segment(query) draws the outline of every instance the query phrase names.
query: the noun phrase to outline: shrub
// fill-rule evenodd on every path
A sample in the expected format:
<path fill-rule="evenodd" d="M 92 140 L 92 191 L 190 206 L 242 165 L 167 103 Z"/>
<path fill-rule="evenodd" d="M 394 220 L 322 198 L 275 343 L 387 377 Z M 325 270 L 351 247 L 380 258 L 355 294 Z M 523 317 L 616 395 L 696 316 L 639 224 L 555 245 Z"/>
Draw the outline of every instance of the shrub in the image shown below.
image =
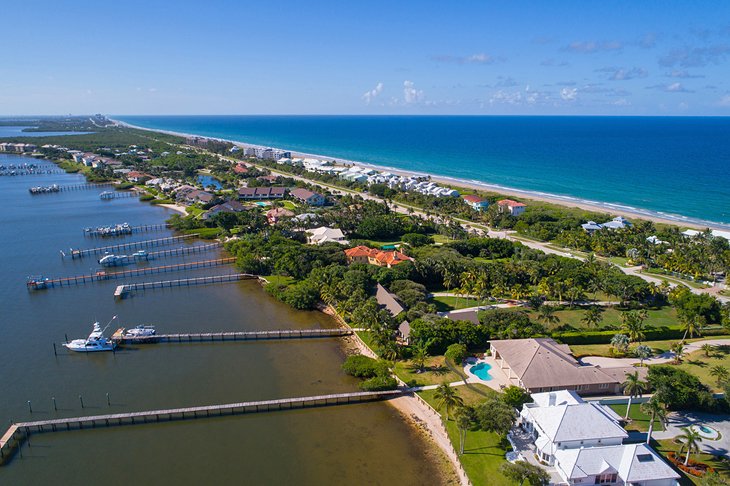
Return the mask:
<path fill-rule="evenodd" d="M 387 362 L 385 365 L 385 373 L 383 373 L 383 362 L 363 355 L 349 355 L 342 366 L 343 371 L 349 375 L 362 378 L 371 378 L 381 374 L 387 374 Z"/>
<path fill-rule="evenodd" d="M 520 409 L 524 403 L 530 402 L 531 400 L 530 394 L 522 388 L 514 385 L 510 385 L 503 390 L 502 400 L 509 405 L 515 408 Z"/>
<path fill-rule="evenodd" d="M 151 201 L 156 198 L 154 197 L 156 196 L 149 194 L 144 194 L 139 197 L 140 201 L 146 202 Z"/>
<path fill-rule="evenodd" d="M 715 399 L 706 385 L 702 384 L 698 378 L 682 369 L 669 365 L 656 365 L 649 368 L 647 380 L 651 388 L 655 390 L 655 395 L 659 396 L 661 401 L 671 410 L 697 410 L 716 411 L 723 407 L 724 403 Z"/>
<path fill-rule="evenodd" d="M 361 382 L 359 386 L 361 390 L 366 391 L 378 391 L 391 390 L 397 388 L 398 385 L 396 379 L 391 376 L 376 376 Z"/>
<path fill-rule="evenodd" d="M 401 239 L 404 243 L 406 243 L 412 247 L 416 247 L 428 245 L 434 243 L 434 239 L 429 236 L 423 234 L 415 233 L 407 233 L 402 236 Z"/>
<path fill-rule="evenodd" d="M 466 358 L 468 354 L 467 347 L 463 344 L 459 343 L 455 343 L 448 346 L 448 347 L 445 353 L 446 357 L 458 365 Z"/>

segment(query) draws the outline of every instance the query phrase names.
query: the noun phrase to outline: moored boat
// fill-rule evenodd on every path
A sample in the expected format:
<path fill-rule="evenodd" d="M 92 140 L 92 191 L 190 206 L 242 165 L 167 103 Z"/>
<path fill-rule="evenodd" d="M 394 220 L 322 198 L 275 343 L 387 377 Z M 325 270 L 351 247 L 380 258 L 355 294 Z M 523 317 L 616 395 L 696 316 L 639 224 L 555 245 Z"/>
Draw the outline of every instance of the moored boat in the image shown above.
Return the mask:
<path fill-rule="evenodd" d="M 99 322 L 95 322 L 93 325 L 93 329 L 87 339 L 75 339 L 62 345 L 71 351 L 78 352 L 88 352 L 109 351 L 113 351 L 116 346 L 114 342 L 103 335 L 104 330 L 101 329 Z M 110 322 L 117 318 L 115 315 Z M 108 323 L 106 327 L 110 326 Z"/>

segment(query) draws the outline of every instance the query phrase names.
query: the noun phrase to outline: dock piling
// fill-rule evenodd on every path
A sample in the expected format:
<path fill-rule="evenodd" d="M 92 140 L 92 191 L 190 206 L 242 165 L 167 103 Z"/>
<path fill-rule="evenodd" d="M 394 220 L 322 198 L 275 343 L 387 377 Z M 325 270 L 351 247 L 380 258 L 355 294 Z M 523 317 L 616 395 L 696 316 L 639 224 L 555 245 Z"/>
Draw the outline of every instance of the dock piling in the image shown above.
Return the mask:
<path fill-rule="evenodd" d="M 84 407 L 84 403 L 82 395 L 79 395 L 79 398 L 82 410 Z"/>
<path fill-rule="evenodd" d="M 52 402 L 54 411 L 57 411 L 56 397 L 52 397 Z"/>

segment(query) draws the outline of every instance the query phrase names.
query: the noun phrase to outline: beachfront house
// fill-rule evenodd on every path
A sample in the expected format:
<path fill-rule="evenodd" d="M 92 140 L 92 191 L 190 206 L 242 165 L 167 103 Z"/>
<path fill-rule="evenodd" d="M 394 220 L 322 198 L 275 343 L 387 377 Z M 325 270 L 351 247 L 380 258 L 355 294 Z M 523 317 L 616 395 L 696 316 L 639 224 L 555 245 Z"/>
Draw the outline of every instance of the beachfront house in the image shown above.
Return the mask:
<path fill-rule="evenodd" d="M 475 210 L 479 211 L 483 211 L 487 208 L 489 204 L 487 200 L 475 195 L 466 195 L 462 197 L 465 202 Z"/>
<path fill-rule="evenodd" d="M 679 475 L 646 444 L 623 444 L 629 435 L 620 425 L 621 417 L 610 408 L 597 402 L 586 402 L 573 391 L 557 390 L 550 392 L 532 394 L 533 402 L 524 404 L 519 417 L 519 426 L 532 442 L 528 454 L 534 454 L 540 462 L 554 467 L 565 482 L 570 485 L 586 485 L 601 484 L 641 486 L 676 486 Z"/>
<path fill-rule="evenodd" d="M 562 389 L 575 391 L 581 395 L 612 395 L 621 393 L 621 385 L 625 380 L 626 374 L 636 371 L 645 379 L 647 368 L 622 367 L 608 368 L 581 365 L 572 355 L 568 345 L 558 343 L 550 338 L 529 338 L 522 339 L 492 340 L 490 346 L 492 356 L 498 366 L 506 375 L 511 384 L 521 387 L 532 393 L 538 393 Z"/>
<path fill-rule="evenodd" d="M 414 261 L 414 259 L 396 250 L 392 251 L 385 251 L 371 248 L 361 245 L 344 251 L 348 264 L 355 263 L 367 263 L 367 264 L 390 268 L 406 261 Z"/>
<path fill-rule="evenodd" d="M 631 222 L 620 216 L 618 216 L 612 220 L 605 223 L 600 224 L 593 221 L 589 221 L 581 225 L 584 230 L 590 234 L 602 229 L 610 229 L 612 230 L 629 228 L 633 225 Z"/>
<path fill-rule="evenodd" d="M 504 199 L 497 202 L 499 209 L 500 213 L 507 213 L 514 217 L 518 216 L 524 212 L 527 206 L 523 203 L 508 199 Z"/>
<path fill-rule="evenodd" d="M 290 191 L 290 195 L 301 202 L 305 203 L 311 206 L 322 206 L 325 204 L 326 200 L 324 196 L 318 193 L 302 188 L 297 188 Z"/>

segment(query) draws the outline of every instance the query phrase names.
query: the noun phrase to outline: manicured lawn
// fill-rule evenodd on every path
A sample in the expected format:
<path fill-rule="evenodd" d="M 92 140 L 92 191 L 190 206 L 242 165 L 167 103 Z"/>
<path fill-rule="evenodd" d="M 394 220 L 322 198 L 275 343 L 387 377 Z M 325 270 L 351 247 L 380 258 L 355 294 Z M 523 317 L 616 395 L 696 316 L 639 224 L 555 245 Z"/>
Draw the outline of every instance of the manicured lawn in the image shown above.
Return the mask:
<path fill-rule="evenodd" d="M 398 361 L 395 366 L 395 371 L 398 377 L 407 383 L 413 382 L 415 386 L 431 385 L 446 382 L 450 383 L 460 381 L 462 377 L 450 370 L 446 365 L 444 356 L 435 356 L 429 358 L 426 362 L 425 371 L 417 374 L 417 370 L 413 366 L 412 361 Z"/>
<path fill-rule="evenodd" d="M 356 333 L 368 347 L 370 347 L 372 350 L 377 351 L 375 346 L 372 341 L 372 333 L 369 331 L 356 331 Z"/>
<path fill-rule="evenodd" d="M 612 357 L 610 351 L 611 347 L 610 344 L 593 344 L 589 345 L 570 345 L 573 355 L 577 357 L 588 356 L 601 356 Z M 672 344 L 679 340 L 661 340 L 659 341 L 646 341 L 642 343 L 651 347 L 655 354 L 660 354 L 669 350 Z M 710 338 L 705 338 L 701 337 L 692 339 L 687 339 L 686 342 L 693 342 L 708 339 L 730 339 L 730 335 L 724 335 L 720 336 L 713 336 Z M 633 343 L 630 347 L 629 356 L 632 356 L 631 351 L 638 345 Z"/>
<path fill-rule="evenodd" d="M 700 381 L 708 386 L 715 392 L 723 392 L 722 388 L 718 386 L 716 379 L 710 375 L 710 370 L 715 366 L 723 366 L 730 371 L 730 346 L 723 346 L 721 347 L 715 347 L 713 351 L 708 358 L 702 350 L 693 352 L 685 357 L 682 364 L 679 367 L 698 377 Z"/>
<path fill-rule="evenodd" d="M 654 309 L 648 310 L 648 317 L 644 324 L 648 327 L 676 327 L 678 324 L 676 310 L 669 305 L 659 309 Z M 561 321 L 549 327 L 556 327 L 567 325 L 571 326 L 577 329 L 595 329 L 586 327 L 581 321 L 584 317 L 588 306 L 583 306 L 570 309 L 556 311 L 555 314 Z M 605 327 L 621 328 L 621 310 L 614 307 L 607 307 L 602 314 L 603 319 L 597 329 Z M 534 321 L 540 322 L 537 317 L 540 313 L 532 311 L 529 317 Z"/>
<path fill-rule="evenodd" d="M 639 404 L 632 403 L 630 408 L 629 417 L 632 421 L 624 427 L 628 430 L 636 430 L 642 432 L 647 432 L 649 428 L 649 423 L 650 417 L 642 412 Z M 626 405 L 620 404 L 609 405 L 614 411 L 622 417 L 624 417 L 626 413 Z M 663 431 L 665 426 L 659 421 L 655 419 L 653 431 Z"/>
<path fill-rule="evenodd" d="M 727 481 L 730 481 L 730 462 L 722 457 L 704 454 L 692 454 L 691 459 L 707 464 L 713 468 Z M 667 463 L 671 465 L 667 457 L 667 452 L 678 452 L 681 446 L 677 444 L 671 438 L 666 440 L 652 441 L 652 447 L 664 458 Z M 674 469 L 681 475 L 680 484 L 684 486 L 701 485 L 702 483 L 700 478 L 689 475 L 676 468 Z"/>
<path fill-rule="evenodd" d="M 482 303 L 473 298 L 446 296 L 436 296 L 429 300 L 436 305 L 437 311 L 441 312 L 445 312 L 453 310 L 466 308 L 470 307 L 474 307 Z"/>
<path fill-rule="evenodd" d="M 290 210 L 295 210 L 298 206 L 294 203 L 292 201 L 286 200 L 282 202 L 283 207 Z"/>
<path fill-rule="evenodd" d="M 292 284 L 296 281 L 294 278 L 286 276 L 272 275 L 264 276 L 264 278 L 270 283 L 278 285 L 282 285 L 287 286 Z"/>
<path fill-rule="evenodd" d="M 501 443 L 500 437 L 496 433 L 480 431 L 467 431 L 464 452 L 460 459 L 472 483 L 476 485 L 483 485 L 510 486 L 514 484 L 500 473 L 499 468 L 506 461 L 504 456 L 506 452 Z M 460 396 L 464 399 L 465 403 L 474 404 L 484 400 L 485 396 L 475 392 L 463 386 L 457 387 Z M 446 420 L 445 425 L 454 448 L 458 451 L 460 446 L 459 430 L 453 420 Z M 435 408 L 434 391 L 428 390 L 419 394 Z M 474 385 L 475 389 L 487 395 L 496 394 L 494 390 L 482 385 Z"/>

